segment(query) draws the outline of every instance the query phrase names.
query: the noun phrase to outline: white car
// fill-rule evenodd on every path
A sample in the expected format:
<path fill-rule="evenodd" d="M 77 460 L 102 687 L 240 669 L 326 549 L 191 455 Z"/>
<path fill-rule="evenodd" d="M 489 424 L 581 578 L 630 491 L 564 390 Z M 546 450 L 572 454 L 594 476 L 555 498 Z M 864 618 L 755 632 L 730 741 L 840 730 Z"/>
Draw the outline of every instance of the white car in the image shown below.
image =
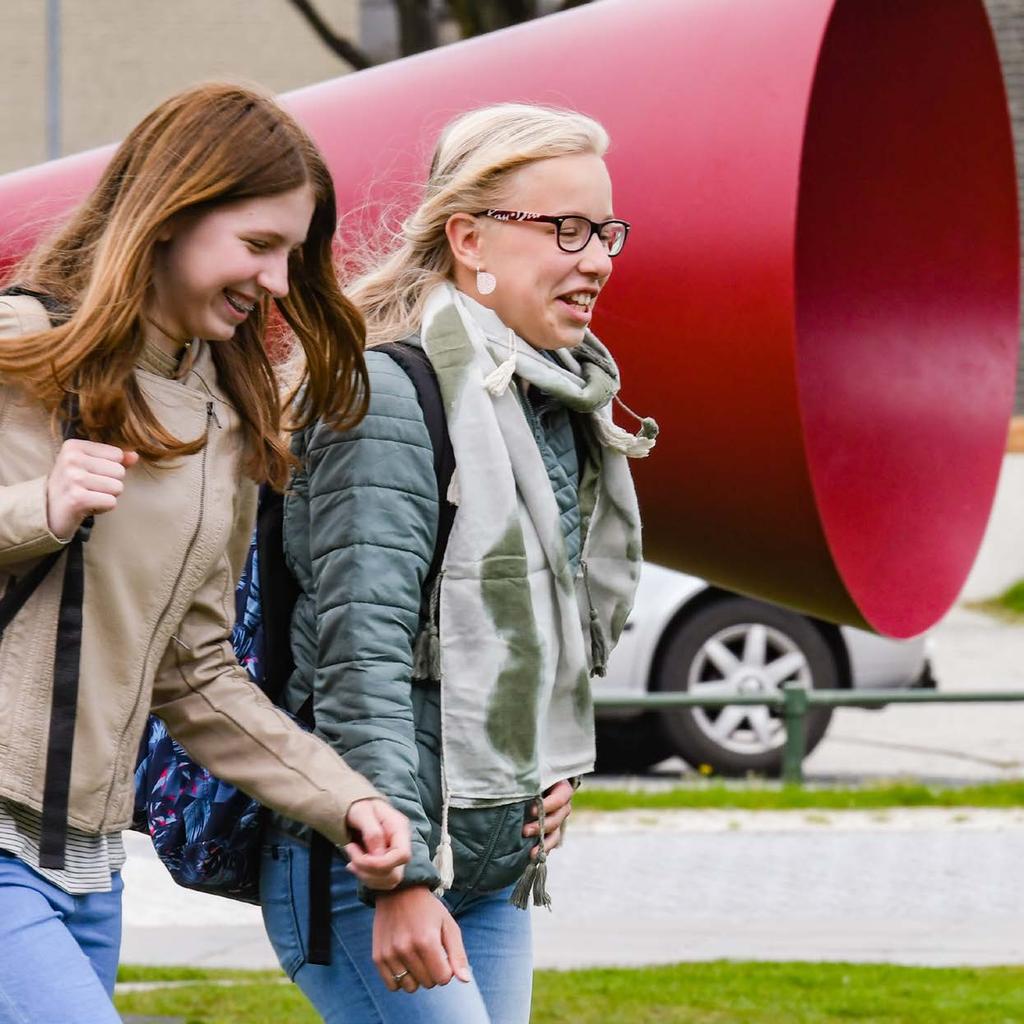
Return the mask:
<path fill-rule="evenodd" d="M 840 627 L 778 606 L 725 591 L 698 578 L 646 562 L 635 605 L 604 678 L 593 679 L 595 696 L 607 693 L 686 691 L 712 696 L 777 691 L 785 682 L 825 689 L 934 688 L 926 638 L 894 641 L 851 627 Z M 741 775 L 750 772 L 774 774 L 780 770 L 785 733 L 779 712 L 766 706 L 734 705 L 718 709 L 685 708 L 657 711 L 598 710 L 598 769 L 639 770 L 675 754 L 697 769 L 706 765 L 718 774 Z M 823 738 L 831 716 L 831 708 L 815 708 L 807 715 L 807 753 Z"/>

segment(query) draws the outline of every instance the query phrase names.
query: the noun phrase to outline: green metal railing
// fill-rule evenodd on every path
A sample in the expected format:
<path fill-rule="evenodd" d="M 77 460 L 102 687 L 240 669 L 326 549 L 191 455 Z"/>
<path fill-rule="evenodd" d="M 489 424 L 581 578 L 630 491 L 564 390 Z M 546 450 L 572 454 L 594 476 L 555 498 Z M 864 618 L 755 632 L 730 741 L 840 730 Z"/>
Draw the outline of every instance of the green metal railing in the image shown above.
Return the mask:
<path fill-rule="evenodd" d="M 595 694 L 595 706 L 610 709 L 664 710 L 681 707 L 722 708 L 729 706 L 760 705 L 781 710 L 786 735 L 781 776 L 785 783 L 801 784 L 803 780 L 802 763 L 805 756 L 805 715 L 814 707 L 880 707 L 891 704 L 986 703 L 1024 701 L 1024 691 L 978 692 L 941 692 L 930 690 L 840 690 L 810 689 L 793 683 L 784 685 L 781 692 L 711 697 L 685 692 Z"/>

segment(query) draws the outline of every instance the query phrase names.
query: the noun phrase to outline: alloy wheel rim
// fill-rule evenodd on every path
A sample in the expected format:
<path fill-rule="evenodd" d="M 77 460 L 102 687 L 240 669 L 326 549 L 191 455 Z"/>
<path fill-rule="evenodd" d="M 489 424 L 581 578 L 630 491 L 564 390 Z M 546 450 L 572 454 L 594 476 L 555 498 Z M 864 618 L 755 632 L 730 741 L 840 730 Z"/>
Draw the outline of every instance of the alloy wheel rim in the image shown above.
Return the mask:
<path fill-rule="evenodd" d="M 706 639 L 690 665 L 687 682 L 687 691 L 703 696 L 723 696 L 781 692 L 782 684 L 795 684 L 809 689 L 812 685 L 812 676 L 806 656 L 796 642 L 784 632 L 763 623 L 740 623 L 723 628 Z M 784 724 L 777 710 L 764 705 L 728 705 L 721 708 L 692 708 L 693 719 L 703 734 L 716 745 L 731 752 L 748 756 L 765 754 L 781 747 L 785 740 Z"/>

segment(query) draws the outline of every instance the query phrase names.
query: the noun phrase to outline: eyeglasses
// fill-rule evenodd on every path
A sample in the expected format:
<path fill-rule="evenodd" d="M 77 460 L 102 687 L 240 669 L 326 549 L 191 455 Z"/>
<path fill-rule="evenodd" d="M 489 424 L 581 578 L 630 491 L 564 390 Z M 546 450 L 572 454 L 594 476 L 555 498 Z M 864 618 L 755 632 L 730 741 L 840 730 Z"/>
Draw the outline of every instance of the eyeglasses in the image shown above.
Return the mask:
<path fill-rule="evenodd" d="M 630 227 L 630 223 L 617 219 L 595 222 L 578 215 L 552 216 L 516 211 L 488 209 L 478 212 L 475 216 L 486 216 L 502 222 L 536 222 L 553 224 L 556 228 L 556 241 L 559 248 L 566 253 L 575 253 L 584 250 L 595 233 L 610 256 L 614 257 L 623 250 Z"/>

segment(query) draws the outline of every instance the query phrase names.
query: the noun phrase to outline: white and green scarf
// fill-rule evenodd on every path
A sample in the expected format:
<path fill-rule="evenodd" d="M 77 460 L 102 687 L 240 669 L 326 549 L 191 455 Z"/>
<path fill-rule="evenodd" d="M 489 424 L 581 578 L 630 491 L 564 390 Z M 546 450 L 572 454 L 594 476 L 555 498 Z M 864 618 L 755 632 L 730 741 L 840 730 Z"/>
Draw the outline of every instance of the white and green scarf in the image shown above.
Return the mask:
<path fill-rule="evenodd" d="M 595 751 L 590 675 L 604 673 L 606 655 L 618 638 L 632 606 L 642 564 L 640 522 L 627 456 L 644 457 L 653 445 L 657 426 L 647 419 L 635 438 L 611 423 L 611 404 L 619 386 L 617 369 L 604 346 L 589 332 L 578 348 L 556 351 L 554 361 L 516 337 L 493 312 L 445 283 L 427 297 L 420 341 L 437 374 L 457 467 L 448 496 L 458 504 L 433 603 L 439 610 L 435 658 L 441 683 L 443 808 L 441 845 L 436 858 L 445 888 L 451 885 L 452 870 L 447 808 L 489 807 L 536 797 L 553 783 L 593 770 Z M 575 579 L 569 565 L 557 501 L 518 391 L 526 381 L 586 418 L 593 456 L 580 471 L 582 565 Z M 532 883 L 535 901 L 546 900 L 542 876 L 527 878 L 522 904 Z"/>

